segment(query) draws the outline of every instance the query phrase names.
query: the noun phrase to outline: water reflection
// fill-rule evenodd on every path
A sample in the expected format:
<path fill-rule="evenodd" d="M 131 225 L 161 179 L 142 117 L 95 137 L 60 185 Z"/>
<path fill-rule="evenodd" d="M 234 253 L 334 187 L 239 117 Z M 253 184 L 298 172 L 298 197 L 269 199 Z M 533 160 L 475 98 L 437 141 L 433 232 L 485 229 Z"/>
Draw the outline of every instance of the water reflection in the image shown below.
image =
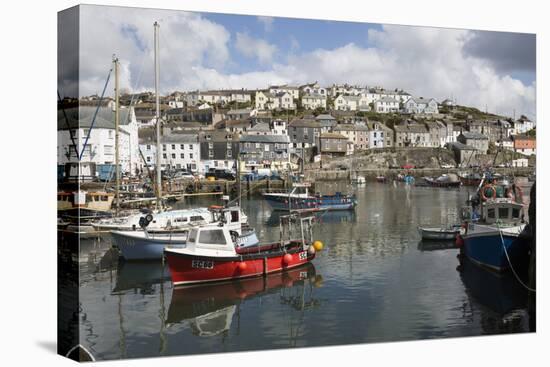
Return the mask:
<path fill-rule="evenodd" d="M 455 249 L 457 248 L 454 240 L 443 241 L 433 240 L 423 241 L 421 240 L 418 244 L 418 250 L 423 251 L 433 251 L 442 250 Z"/>
<path fill-rule="evenodd" d="M 170 281 L 170 273 L 168 267 L 161 262 L 127 262 L 121 261 L 118 267 L 116 282 L 113 293 L 123 292 L 133 290 L 145 294 L 154 294 L 155 290 L 154 285 Z"/>
<path fill-rule="evenodd" d="M 322 286 L 322 277 L 316 273 L 315 268 L 312 264 L 307 264 L 301 267 L 280 273 L 271 274 L 265 277 L 258 277 L 207 285 L 180 287 L 173 288 L 171 300 L 166 319 L 166 326 L 172 328 L 176 325 L 182 325 L 190 327 L 194 335 L 203 336 L 211 336 L 218 335 L 230 329 L 235 314 L 239 315 L 238 319 L 240 320 L 240 307 L 245 301 L 249 301 L 255 298 L 279 292 L 280 302 L 296 310 L 304 310 L 319 303 L 311 297 L 306 297 L 306 288 Z M 240 330 L 240 324 L 234 327 Z"/>

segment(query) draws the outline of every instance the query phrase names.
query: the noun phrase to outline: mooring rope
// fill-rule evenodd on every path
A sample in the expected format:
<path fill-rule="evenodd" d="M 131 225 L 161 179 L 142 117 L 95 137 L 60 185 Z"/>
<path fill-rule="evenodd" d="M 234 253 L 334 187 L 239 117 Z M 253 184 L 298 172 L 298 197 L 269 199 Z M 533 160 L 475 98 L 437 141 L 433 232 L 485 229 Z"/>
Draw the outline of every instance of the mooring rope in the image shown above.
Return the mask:
<path fill-rule="evenodd" d="M 500 228 L 498 220 L 496 223 L 499 233 L 501 239 L 501 243 L 505 253 L 507 260 L 514 275 L 517 280 L 523 287 L 532 292 L 536 292 L 536 289 L 533 289 L 528 286 L 521 280 L 519 276 L 516 272 L 513 266 L 507 251 L 504 241 L 501 229 Z"/>

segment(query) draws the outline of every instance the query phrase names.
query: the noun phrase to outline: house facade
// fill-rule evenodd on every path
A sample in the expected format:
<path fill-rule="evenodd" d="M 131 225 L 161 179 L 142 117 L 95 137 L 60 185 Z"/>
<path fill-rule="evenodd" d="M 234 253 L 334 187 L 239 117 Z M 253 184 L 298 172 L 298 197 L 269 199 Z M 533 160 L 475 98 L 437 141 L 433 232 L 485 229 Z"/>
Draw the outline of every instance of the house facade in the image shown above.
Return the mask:
<path fill-rule="evenodd" d="M 488 145 L 489 141 L 488 137 L 482 134 L 473 132 L 462 132 L 462 134 L 458 136 L 457 141 L 463 144 L 474 148 L 478 150 L 481 154 L 486 154 L 488 150 Z"/>
<path fill-rule="evenodd" d="M 385 113 L 398 112 L 399 110 L 399 101 L 393 98 L 389 97 L 384 97 L 379 99 L 374 102 L 374 111 L 380 113 Z"/>
<path fill-rule="evenodd" d="M 536 138 L 531 136 L 519 135 L 512 136 L 514 147 L 514 151 L 527 155 L 532 155 L 536 154 Z"/>
<path fill-rule="evenodd" d="M 255 168 L 269 168 L 273 170 L 287 170 L 290 160 L 290 141 L 288 135 L 246 135 L 240 137 L 239 149 L 240 153 L 240 160 L 245 162 L 244 166 L 252 171 Z"/>
<path fill-rule="evenodd" d="M 115 165 L 115 113 L 110 107 L 100 107 L 94 120 L 97 107 L 85 106 L 70 108 L 58 111 L 57 152 L 58 165 L 78 161 L 80 155 L 83 162 L 92 162 L 98 165 Z M 119 161 L 122 173 L 135 174 L 141 166 L 141 160 L 139 153 L 138 125 L 133 108 L 121 108 L 119 114 Z"/>
<path fill-rule="evenodd" d="M 354 151 L 354 143 L 348 140 L 346 136 L 336 133 L 322 133 L 320 136 L 320 145 L 319 150 L 322 155 L 339 156 L 351 155 Z"/>
<path fill-rule="evenodd" d="M 200 158 L 199 173 L 206 173 L 210 168 L 225 169 L 235 171 L 236 167 L 235 162 L 238 156 L 239 146 L 239 135 L 235 133 L 231 133 L 223 130 L 217 131 L 199 132 Z"/>
<path fill-rule="evenodd" d="M 404 103 L 404 109 L 403 107 L 405 113 L 414 114 L 438 114 L 438 103 L 433 98 L 425 99 L 421 97 L 419 98 L 409 97 Z"/>
<path fill-rule="evenodd" d="M 301 100 L 302 106 L 304 109 L 313 110 L 319 108 L 326 109 L 326 93 L 325 95 L 321 94 L 307 94 L 302 96 Z"/>
<path fill-rule="evenodd" d="M 338 110 L 347 111 L 368 111 L 370 108 L 367 99 L 364 95 L 344 95 L 340 94 L 334 101 L 334 109 Z"/>

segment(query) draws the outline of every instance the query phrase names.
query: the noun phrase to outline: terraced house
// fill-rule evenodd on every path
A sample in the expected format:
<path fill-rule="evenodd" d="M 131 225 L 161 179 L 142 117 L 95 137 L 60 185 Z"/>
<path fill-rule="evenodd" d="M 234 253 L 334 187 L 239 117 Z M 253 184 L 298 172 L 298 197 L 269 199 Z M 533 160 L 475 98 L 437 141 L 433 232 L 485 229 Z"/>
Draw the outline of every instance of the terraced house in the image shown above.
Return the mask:
<path fill-rule="evenodd" d="M 288 135 L 244 135 L 240 137 L 239 149 L 240 153 L 240 160 L 245 162 L 245 166 L 249 169 L 256 168 L 269 168 L 275 170 L 287 169 L 290 158 L 290 141 Z"/>

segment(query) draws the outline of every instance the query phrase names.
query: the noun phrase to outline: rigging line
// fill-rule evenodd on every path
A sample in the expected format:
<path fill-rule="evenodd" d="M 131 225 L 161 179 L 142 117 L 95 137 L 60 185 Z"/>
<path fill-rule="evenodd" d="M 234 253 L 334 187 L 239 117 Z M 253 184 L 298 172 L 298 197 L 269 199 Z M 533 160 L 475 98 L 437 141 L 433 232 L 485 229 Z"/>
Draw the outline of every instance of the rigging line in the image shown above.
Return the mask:
<path fill-rule="evenodd" d="M 500 236 L 501 240 L 501 243 L 505 253 L 507 260 L 514 275 L 517 280 L 523 287 L 532 292 L 536 293 L 536 289 L 531 288 L 524 283 L 516 272 L 511 261 L 506 248 L 503 237 L 502 232 L 499 225 L 499 221 L 498 220 L 494 223 L 496 223 Z"/>
<path fill-rule="evenodd" d="M 92 119 L 91 125 L 87 135 L 81 152 L 80 153 L 79 157 L 79 161 L 81 160 L 83 155 L 90 136 L 95 123 L 96 118 L 104 96 L 107 86 L 108 85 L 113 68 L 111 67 L 108 74 L 102 93 L 97 105 L 94 115 Z"/>
<path fill-rule="evenodd" d="M 72 142 L 75 147 L 75 152 L 78 157 L 78 155 L 77 146 L 75 140 L 74 136 L 75 135 L 71 134 L 71 129 L 70 125 L 65 109 L 65 108 L 62 103 L 61 106 L 61 107 L 64 117 L 67 127 L 69 130 L 69 134 Z M 59 90 L 57 91 L 58 101 L 61 102 L 62 102 L 62 100 L 60 96 Z M 69 158 L 70 156 L 70 147 L 69 149 Z"/>

